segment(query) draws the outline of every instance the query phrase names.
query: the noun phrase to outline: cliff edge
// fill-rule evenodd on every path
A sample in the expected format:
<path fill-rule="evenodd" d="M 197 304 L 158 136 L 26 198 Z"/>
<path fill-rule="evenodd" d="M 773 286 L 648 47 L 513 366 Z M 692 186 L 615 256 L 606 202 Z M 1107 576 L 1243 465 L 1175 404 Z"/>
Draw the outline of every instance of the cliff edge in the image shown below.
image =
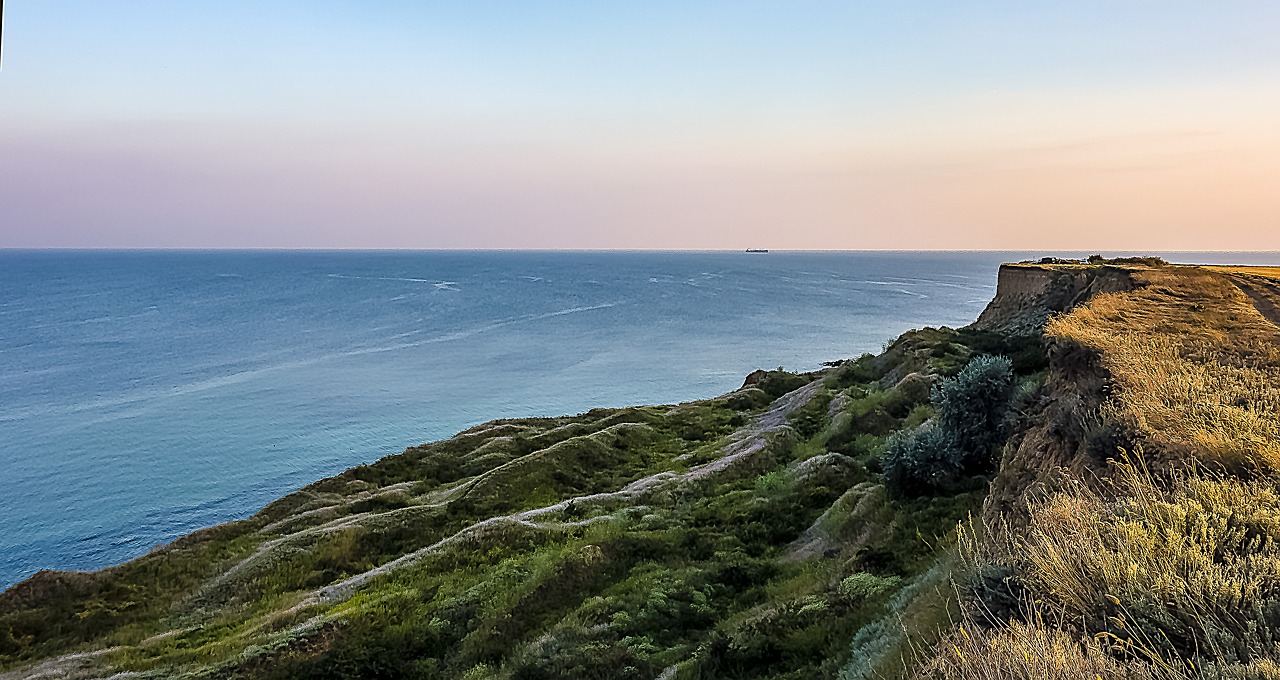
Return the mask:
<path fill-rule="evenodd" d="M 1052 314 L 1067 312 L 1099 293 L 1128 291 L 1135 287 L 1132 267 L 1051 264 L 1010 263 L 1001 265 L 999 270 L 996 295 L 984 310 L 972 327 L 976 329 L 1023 336 L 1039 335 Z"/>

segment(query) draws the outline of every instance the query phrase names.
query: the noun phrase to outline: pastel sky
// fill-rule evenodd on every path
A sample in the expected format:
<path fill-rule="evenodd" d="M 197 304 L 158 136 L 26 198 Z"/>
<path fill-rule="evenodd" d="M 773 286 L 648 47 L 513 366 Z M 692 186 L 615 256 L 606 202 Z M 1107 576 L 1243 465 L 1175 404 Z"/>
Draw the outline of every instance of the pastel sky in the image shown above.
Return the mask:
<path fill-rule="evenodd" d="M 241 0 L 7 2 L 0 88 L 0 247 L 737 248 L 821 249 L 940 248 L 1120 250 L 1280 249 L 1280 3 L 1273 0 L 1013 2 L 734 0 L 569 1 Z"/>

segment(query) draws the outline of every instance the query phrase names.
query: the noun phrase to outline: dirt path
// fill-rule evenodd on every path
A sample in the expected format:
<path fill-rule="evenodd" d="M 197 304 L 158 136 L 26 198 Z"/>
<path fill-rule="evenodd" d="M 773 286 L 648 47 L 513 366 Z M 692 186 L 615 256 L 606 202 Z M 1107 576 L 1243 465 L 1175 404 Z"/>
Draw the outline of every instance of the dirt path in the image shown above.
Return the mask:
<path fill-rule="evenodd" d="M 332 604 L 346 600 L 372 579 L 415 564 L 457 543 L 474 538 L 488 531 L 514 525 L 537 529 L 557 530 L 607 519 L 609 515 L 576 522 L 556 521 L 552 518 L 572 504 L 594 507 L 645 502 L 658 491 L 709 478 L 750 459 L 768 446 L 769 437 L 788 426 L 788 416 L 806 404 L 821 390 L 824 381 L 820 378 L 775 400 L 769 409 L 729 436 L 716 459 L 690 469 L 684 473 L 662 472 L 632 482 L 620 490 L 575 497 L 548 506 L 485 519 L 433 544 L 340 582 L 323 587 L 304 600 L 300 606 L 322 603 Z"/>
<path fill-rule="evenodd" d="M 1280 326 L 1280 280 L 1260 276 L 1244 274 L 1229 274 L 1228 278 L 1243 292 L 1251 298 L 1255 307 L 1264 317 L 1273 324 Z"/>
<path fill-rule="evenodd" d="M 138 673 L 112 673 L 103 662 L 103 658 L 120 648 L 109 648 L 92 651 L 67 654 L 42 661 L 35 665 L 15 669 L 0 674 L 0 680 L 121 680 L 138 676 Z"/>

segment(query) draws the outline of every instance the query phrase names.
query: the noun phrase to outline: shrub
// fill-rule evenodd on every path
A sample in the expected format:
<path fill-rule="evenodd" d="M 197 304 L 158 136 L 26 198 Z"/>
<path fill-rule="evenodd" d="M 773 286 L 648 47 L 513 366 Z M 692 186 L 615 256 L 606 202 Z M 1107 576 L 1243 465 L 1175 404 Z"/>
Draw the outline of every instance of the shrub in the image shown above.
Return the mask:
<path fill-rule="evenodd" d="M 1011 360 L 1001 356 L 981 356 L 975 358 L 954 378 L 943 381 L 934 387 L 932 398 L 939 427 L 948 432 L 962 452 L 962 463 L 968 472 L 981 472 L 991 468 L 991 452 L 1006 437 L 1005 412 L 1014 391 L 1015 385 Z"/>
<path fill-rule="evenodd" d="M 874 354 L 864 354 L 856 359 L 841 362 L 833 372 L 830 381 L 831 387 L 840 388 L 848 387 L 856 384 L 873 382 L 883 377 L 886 372 L 885 368 L 877 365 Z"/>
<path fill-rule="evenodd" d="M 975 329 L 970 327 L 958 331 L 958 341 L 978 354 L 999 355 L 1009 357 L 1013 364 L 1014 372 L 1020 376 L 1039 372 L 1048 368 L 1048 355 L 1044 339 L 1041 335 L 1013 336 L 993 331 Z"/>
<path fill-rule="evenodd" d="M 781 370 L 763 372 L 754 385 L 766 393 L 772 400 L 784 395 L 809 383 L 810 379 L 804 376 Z"/>
<path fill-rule="evenodd" d="M 1090 255 L 1086 260 L 1086 264 L 1097 265 L 1137 265 L 1151 267 L 1160 267 L 1167 266 L 1168 262 L 1162 258 L 1154 256 L 1143 256 L 1125 257 L 1107 258 L 1099 254 Z"/>
<path fill-rule="evenodd" d="M 791 425 L 800 439 L 809 439 L 816 435 L 826 427 L 828 407 L 831 401 L 831 396 L 827 393 L 822 393 L 812 399 L 803 407 L 792 413 L 788 419 Z"/>
<path fill-rule="evenodd" d="M 858 601 L 875 597 L 898 586 L 901 580 L 898 576 L 881 577 L 867 572 L 858 572 L 840 581 L 838 589 L 839 593 L 848 600 Z"/>
<path fill-rule="evenodd" d="M 912 496 L 942 492 L 953 487 L 958 480 L 962 467 L 961 452 L 948 432 L 932 423 L 915 430 L 896 433 L 889 438 L 882 453 L 881 461 L 887 488 L 897 496 Z"/>
<path fill-rule="evenodd" d="M 896 434 L 887 441 L 882 454 L 882 462 L 887 488 L 899 497 L 951 491 L 964 477 L 987 472 L 995 465 L 994 451 L 1007 435 L 1005 415 L 1015 387 L 1011 361 L 1004 357 L 983 356 L 972 359 L 959 374 L 936 385 L 931 396 L 936 415 L 932 422 L 917 429 Z"/>
<path fill-rule="evenodd" d="M 1016 571 L 1012 566 L 995 562 L 981 564 L 973 564 L 964 574 L 958 585 L 967 599 L 975 605 L 977 622 L 987 624 L 1002 623 L 1006 624 L 1026 616 L 1027 603 L 1032 600 L 1026 588 L 1021 582 Z"/>

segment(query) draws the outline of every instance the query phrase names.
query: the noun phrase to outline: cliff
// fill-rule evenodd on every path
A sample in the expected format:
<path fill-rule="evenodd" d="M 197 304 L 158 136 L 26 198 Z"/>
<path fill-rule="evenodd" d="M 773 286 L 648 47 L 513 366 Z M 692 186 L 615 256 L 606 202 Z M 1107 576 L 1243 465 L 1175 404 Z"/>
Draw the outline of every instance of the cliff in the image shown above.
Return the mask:
<path fill-rule="evenodd" d="M 1280 552 L 1274 539 L 1280 532 L 1280 327 L 1276 326 L 1277 271 L 1261 268 L 1165 266 L 1128 268 L 1124 286 L 1107 294 L 1099 291 L 1045 325 L 1051 367 L 1044 390 L 1006 446 L 981 519 L 962 541 L 966 618 L 923 668 L 927 677 L 1186 678 L 1272 678 L 1280 672 L 1275 633 L 1280 628 Z M 1057 272 L 1035 276 L 1062 280 Z"/>
<path fill-rule="evenodd" d="M 1132 290 L 1135 286 L 1132 267 L 1021 263 L 1001 265 L 999 272 L 996 295 L 974 324 L 975 328 L 1017 335 L 1039 335 L 1051 315 L 1069 311 L 1099 293 Z"/>
<path fill-rule="evenodd" d="M 1274 677 L 1280 591 L 1280 330 L 1273 324 L 1280 288 L 1268 271 L 1122 264 L 1002 266 L 997 294 L 973 327 L 910 331 L 885 349 L 814 373 L 756 372 L 741 389 L 713 399 L 676 405 L 594 410 L 572 417 L 494 421 L 313 484 L 245 520 L 203 530 L 129 563 L 92 573 L 44 572 L 0 594 L 0 678 L 211 677 L 226 678 L 641 678 L 1102 677 Z"/>

